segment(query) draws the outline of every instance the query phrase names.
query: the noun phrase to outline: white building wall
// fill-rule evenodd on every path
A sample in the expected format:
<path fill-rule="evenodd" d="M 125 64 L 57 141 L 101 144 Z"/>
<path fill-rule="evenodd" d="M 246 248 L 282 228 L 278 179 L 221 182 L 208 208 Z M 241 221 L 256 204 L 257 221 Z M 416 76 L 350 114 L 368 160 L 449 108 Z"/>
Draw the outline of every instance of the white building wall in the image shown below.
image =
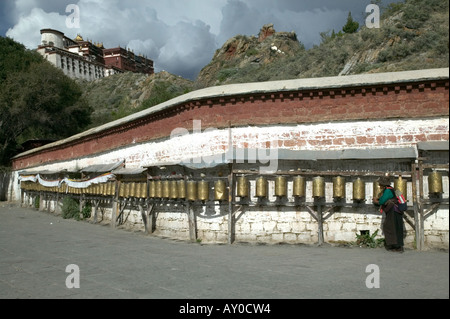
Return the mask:
<path fill-rule="evenodd" d="M 115 163 L 124 159 L 127 168 L 150 167 L 157 165 L 167 165 L 180 163 L 185 158 L 204 158 L 228 150 L 230 135 L 233 147 L 264 148 L 269 144 L 283 145 L 283 140 L 290 140 L 294 137 L 309 141 L 325 139 L 329 136 L 353 137 L 363 135 L 367 137 L 386 136 L 419 135 L 419 133 L 434 134 L 436 130 L 448 129 L 448 121 L 444 119 L 425 119 L 427 120 L 387 121 L 360 121 L 341 123 L 327 123 L 306 125 L 233 128 L 231 131 L 214 129 L 203 130 L 197 125 L 197 130 L 185 135 L 141 144 L 133 143 L 129 146 L 93 156 L 62 162 L 49 164 L 34 168 L 35 171 L 58 171 L 66 169 L 70 171 L 79 170 L 90 165 Z M 306 208 L 278 207 L 256 209 L 252 207 L 238 214 L 235 231 L 237 241 L 262 242 L 315 243 L 318 239 L 318 225 Z M 354 241 L 361 230 L 369 230 L 371 234 L 378 230 L 381 237 L 382 214 L 377 213 L 376 206 L 371 206 L 373 185 L 369 180 L 366 184 L 366 206 L 362 208 L 345 208 L 335 213 L 324 222 L 324 236 L 326 242 Z M 198 238 L 206 242 L 226 242 L 228 227 L 227 207 L 196 207 Z M 156 225 L 157 230 L 156 234 L 173 238 L 189 239 L 189 230 L 187 216 L 179 207 L 169 205 L 159 209 Z M 425 220 L 425 240 L 428 247 L 448 247 L 449 240 L 448 236 L 449 224 L 448 209 L 440 208 L 437 212 Z M 307 143 L 300 147 L 296 146 L 291 148 L 297 150 L 329 150 L 350 148 L 354 149 L 356 145 L 342 145 Z M 136 208 L 132 209 L 126 208 L 127 224 L 130 228 L 143 229 L 140 212 Z M 362 144 L 358 146 L 362 149 L 370 148 L 409 147 L 420 141 L 398 139 L 396 143 L 382 145 Z M 407 236 L 405 240 L 407 246 L 413 247 L 415 240 L 414 230 L 405 222 Z M 18 182 L 18 171 L 11 185 L 15 200 L 20 201 L 20 191 Z M 352 180 L 348 179 L 346 186 L 346 203 L 352 203 Z M 306 202 L 312 202 L 312 181 L 308 180 Z M 327 202 L 332 202 L 332 183 L 327 182 L 326 186 Z M 444 198 L 448 198 L 449 181 L 448 176 L 444 176 Z M 274 201 L 274 183 L 269 181 L 269 200 Z M 252 180 L 251 195 L 255 201 L 255 184 Z M 412 187 L 410 182 L 407 195 L 410 201 L 412 197 Z M 276 162 L 274 168 L 285 169 L 284 164 Z M 111 209 L 107 207 L 105 218 L 110 219 Z M 292 180 L 288 185 L 288 195 L 292 193 Z M 360 167 L 354 166 L 355 171 Z M 289 201 L 295 200 L 290 196 Z"/>

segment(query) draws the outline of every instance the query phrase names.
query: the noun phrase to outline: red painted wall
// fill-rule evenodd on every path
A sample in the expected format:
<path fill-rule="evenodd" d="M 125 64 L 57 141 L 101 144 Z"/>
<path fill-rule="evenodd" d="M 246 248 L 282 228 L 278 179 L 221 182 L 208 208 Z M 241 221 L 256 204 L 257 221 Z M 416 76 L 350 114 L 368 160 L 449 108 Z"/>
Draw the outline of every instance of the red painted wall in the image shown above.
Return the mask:
<path fill-rule="evenodd" d="M 158 114 L 153 114 L 134 122 L 99 133 L 68 144 L 19 157 L 13 160 L 13 169 L 17 170 L 45 163 L 70 159 L 103 152 L 133 143 L 143 142 L 168 137 L 175 128 L 192 129 L 193 120 L 201 120 L 203 130 L 209 127 L 221 128 L 230 126 L 266 125 L 312 123 L 357 120 L 410 119 L 440 117 L 449 115 L 449 80 L 436 81 L 410 83 L 382 86 L 290 92 L 277 92 L 265 94 L 235 96 L 211 99 L 205 99 L 177 105 Z M 442 128 L 442 134 L 429 135 L 425 132 L 419 136 L 378 137 L 372 142 L 379 144 L 396 139 L 426 141 L 449 141 L 449 133 L 447 128 Z M 338 137 L 331 139 L 318 140 L 317 143 L 329 143 L 329 145 L 351 144 L 371 141 L 359 141 L 355 139 L 366 139 L 362 136 L 350 141 Z M 287 141 L 279 141 L 280 146 L 290 147 L 304 145 L 305 141 L 297 137 Z M 315 141 L 307 141 L 311 144 Z"/>

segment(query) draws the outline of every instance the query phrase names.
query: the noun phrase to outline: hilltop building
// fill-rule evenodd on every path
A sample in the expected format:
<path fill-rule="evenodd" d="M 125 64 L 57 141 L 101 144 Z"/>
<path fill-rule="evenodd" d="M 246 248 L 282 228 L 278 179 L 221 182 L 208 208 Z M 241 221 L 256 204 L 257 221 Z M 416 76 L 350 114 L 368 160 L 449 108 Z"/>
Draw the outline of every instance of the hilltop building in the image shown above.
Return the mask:
<path fill-rule="evenodd" d="M 136 55 L 131 51 L 120 47 L 107 49 L 103 45 L 103 43 L 93 43 L 84 39 L 80 34 L 75 39 L 71 39 L 65 36 L 62 32 L 51 29 L 41 29 L 41 43 L 36 50 L 45 57 L 51 63 L 62 70 L 68 77 L 84 79 L 89 81 L 128 71 L 137 73 L 154 74 L 154 64 L 152 60 L 140 55 Z"/>

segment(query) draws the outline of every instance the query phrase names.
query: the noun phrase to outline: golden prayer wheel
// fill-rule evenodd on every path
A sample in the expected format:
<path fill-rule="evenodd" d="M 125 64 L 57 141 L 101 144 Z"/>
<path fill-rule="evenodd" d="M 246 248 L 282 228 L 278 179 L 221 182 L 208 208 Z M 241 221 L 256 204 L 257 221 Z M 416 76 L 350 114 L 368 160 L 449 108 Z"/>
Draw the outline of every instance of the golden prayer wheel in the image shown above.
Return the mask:
<path fill-rule="evenodd" d="M 296 197 L 306 197 L 306 178 L 301 176 L 298 176 L 294 178 L 293 185 L 293 196 Z"/>
<path fill-rule="evenodd" d="M 149 184 L 149 198 L 156 198 L 156 181 L 150 181 Z"/>
<path fill-rule="evenodd" d="M 394 181 L 394 189 L 396 190 L 400 190 L 405 198 L 406 200 L 407 198 L 407 181 L 402 178 L 402 176 L 398 176 L 400 177 Z"/>
<path fill-rule="evenodd" d="M 119 197 L 122 197 L 123 198 L 125 194 L 125 185 L 126 184 L 122 183 L 120 185 L 119 193 Z"/>
<path fill-rule="evenodd" d="M 117 184 L 116 182 L 112 182 L 112 196 L 115 196 L 117 189 Z"/>
<path fill-rule="evenodd" d="M 108 182 L 107 184 L 106 191 L 106 195 L 109 196 L 113 195 L 112 190 L 112 182 Z"/>
<path fill-rule="evenodd" d="M 197 199 L 197 182 L 193 181 L 188 181 L 187 184 L 187 200 L 190 201 L 196 201 Z"/>
<path fill-rule="evenodd" d="M 209 183 L 206 181 L 200 181 L 198 184 L 198 199 L 202 201 L 206 201 L 209 200 Z"/>
<path fill-rule="evenodd" d="M 125 183 L 124 197 L 127 198 L 131 197 L 130 196 L 130 185 L 131 187 L 130 183 Z"/>
<path fill-rule="evenodd" d="M 381 197 L 383 189 L 382 191 L 382 189 L 378 182 L 379 181 L 375 181 L 373 184 L 373 198 L 375 199 L 379 199 Z"/>
<path fill-rule="evenodd" d="M 280 197 L 286 197 L 287 195 L 287 182 L 286 177 L 282 176 L 277 176 L 275 180 L 275 196 Z"/>
<path fill-rule="evenodd" d="M 428 181 L 429 193 L 432 194 L 439 194 L 443 193 L 443 178 L 440 172 L 436 171 L 431 172 L 428 177 Z"/>
<path fill-rule="evenodd" d="M 177 182 L 178 194 L 178 198 L 181 199 L 185 199 L 186 197 L 186 184 L 185 180 L 180 180 L 178 181 Z"/>
<path fill-rule="evenodd" d="M 313 197 L 318 198 L 324 198 L 325 196 L 325 181 L 323 177 L 315 177 L 313 180 Z"/>
<path fill-rule="evenodd" d="M 236 196 L 243 198 L 245 197 L 249 197 L 249 183 L 247 177 L 243 176 L 241 176 L 237 178 L 237 192 Z"/>
<path fill-rule="evenodd" d="M 170 182 L 170 198 L 173 199 L 177 199 L 178 197 L 178 190 L 177 181 L 173 180 L 171 181 Z"/>
<path fill-rule="evenodd" d="M 140 183 L 141 192 L 140 193 L 140 198 L 147 198 L 147 183 L 145 182 L 141 182 L 143 183 Z"/>
<path fill-rule="evenodd" d="M 227 199 L 226 182 L 223 180 L 219 180 L 215 182 L 214 189 L 214 195 L 215 201 L 224 201 Z"/>
<path fill-rule="evenodd" d="M 157 180 L 159 181 L 156 181 L 156 193 L 155 191 L 156 198 L 163 198 L 163 184 L 161 180 Z"/>
<path fill-rule="evenodd" d="M 164 180 L 162 183 L 162 198 L 168 199 L 169 197 L 170 199 L 170 181 L 168 180 Z"/>
<path fill-rule="evenodd" d="M 128 183 L 130 184 L 129 189 L 129 196 L 127 197 L 137 197 L 136 194 L 136 183 L 132 182 L 134 183 Z"/>
<path fill-rule="evenodd" d="M 353 182 L 353 200 L 355 200 L 360 201 L 365 200 L 366 195 L 365 188 L 365 182 L 360 178 L 359 178 Z"/>
<path fill-rule="evenodd" d="M 346 185 L 345 178 L 340 176 L 333 178 L 333 198 L 341 199 L 346 197 Z"/>
<path fill-rule="evenodd" d="M 256 181 L 256 192 L 255 196 L 259 198 L 264 198 L 268 197 L 268 184 L 267 179 L 263 177 L 259 177 Z"/>
<path fill-rule="evenodd" d="M 103 183 L 102 186 L 102 194 L 103 196 L 107 196 L 108 195 L 108 191 L 107 189 L 108 185 L 107 183 Z"/>

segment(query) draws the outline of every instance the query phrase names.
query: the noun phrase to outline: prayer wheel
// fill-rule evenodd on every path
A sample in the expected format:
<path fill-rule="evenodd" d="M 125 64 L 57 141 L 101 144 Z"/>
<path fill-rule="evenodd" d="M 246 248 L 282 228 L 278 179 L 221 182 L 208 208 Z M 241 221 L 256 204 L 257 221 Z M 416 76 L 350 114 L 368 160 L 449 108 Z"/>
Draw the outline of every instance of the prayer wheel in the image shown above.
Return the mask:
<path fill-rule="evenodd" d="M 346 185 L 345 178 L 340 176 L 333 178 L 333 198 L 338 199 L 342 199 L 346 197 Z"/>
<path fill-rule="evenodd" d="M 325 196 L 325 181 L 323 177 L 315 177 L 313 180 L 313 197 L 318 198 L 324 198 Z"/>
<path fill-rule="evenodd" d="M 209 183 L 206 181 L 200 181 L 198 184 L 198 199 L 202 201 L 208 201 L 209 199 Z"/>
<path fill-rule="evenodd" d="M 366 200 L 365 199 L 366 195 L 365 190 L 365 182 L 360 178 L 359 178 L 353 182 L 353 200 L 360 201 Z"/>
<path fill-rule="evenodd" d="M 187 184 L 187 200 L 190 201 L 196 201 L 197 199 L 197 182 L 193 181 L 188 181 Z"/>
<path fill-rule="evenodd" d="M 432 194 L 439 194 L 443 193 L 443 178 L 441 174 L 437 171 L 433 171 L 428 177 L 428 181 L 429 193 Z"/>
<path fill-rule="evenodd" d="M 157 180 L 159 181 L 156 181 L 156 188 L 155 197 L 160 199 L 163 198 L 163 184 L 161 180 Z"/>
<path fill-rule="evenodd" d="M 379 181 L 375 181 L 373 184 L 373 198 L 375 199 L 379 199 L 381 197 L 382 193 L 382 189 L 378 182 Z"/>
<path fill-rule="evenodd" d="M 224 201 L 227 199 L 226 182 L 223 180 L 219 180 L 215 182 L 214 189 L 214 195 L 215 201 Z"/>
<path fill-rule="evenodd" d="M 178 194 L 178 198 L 181 199 L 186 199 L 186 184 L 185 180 L 179 180 L 178 182 L 177 180 Z"/>
<path fill-rule="evenodd" d="M 170 181 L 166 180 L 165 179 L 162 183 L 162 198 L 168 199 L 169 197 L 170 199 Z"/>
<path fill-rule="evenodd" d="M 405 198 L 406 200 L 407 198 L 407 181 L 402 178 L 402 176 L 398 176 L 400 177 L 394 181 L 394 189 L 396 190 L 400 190 Z"/>
<path fill-rule="evenodd" d="M 130 192 L 129 197 L 133 197 L 134 198 L 139 197 L 137 196 L 137 192 L 136 183 L 134 182 L 132 183 L 130 183 Z"/>
<path fill-rule="evenodd" d="M 123 183 L 120 184 L 119 193 L 119 197 L 122 197 L 123 199 L 125 192 L 125 184 Z"/>
<path fill-rule="evenodd" d="M 301 176 L 298 176 L 294 178 L 293 185 L 293 196 L 296 197 L 306 197 L 306 178 Z"/>
<path fill-rule="evenodd" d="M 249 197 L 249 183 L 247 177 L 243 176 L 241 176 L 237 178 L 237 192 L 236 196 L 243 198 L 248 197 Z"/>
<path fill-rule="evenodd" d="M 267 179 L 263 177 L 259 177 L 256 181 L 256 191 L 255 196 L 259 198 L 267 198 L 268 196 L 268 184 Z"/>
<path fill-rule="evenodd" d="M 178 197 L 178 190 L 177 181 L 173 180 L 171 181 L 170 182 L 170 199 L 177 199 Z"/>
<path fill-rule="evenodd" d="M 110 182 L 109 181 L 106 185 L 106 194 L 104 195 L 108 196 L 111 196 L 112 194 L 112 183 Z"/>
<path fill-rule="evenodd" d="M 137 198 L 142 198 L 141 195 L 141 183 L 135 183 L 135 192 L 134 197 Z"/>
<path fill-rule="evenodd" d="M 280 197 L 286 197 L 287 195 L 287 182 L 286 177 L 282 176 L 277 176 L 275 180 L 275 196 Z"/>
<path fill-rule="evenodd" d="M 140 198 L 147 198 L 147 183 L 145 182 L 141 182 L 140 185 L 141 190 L 140 194 Z"/>
<path fill-rule="evenodd" d="M 124 183 L 124 198 L 129 198 L 130 196 L 130 183 Z"/>
<path fill-rule="evenodd" d="M 107 196 L 108 195 L 107 190 L 108 183 L 107 185 L 107 183 L 103 183 L 102 186 L 102 192 L 101 192 L 103 196 Z"/>
<path fill-rule="evenodd" d="M 150 181 L 149 184 L 149 198 L 154 198 L 158 197 L 156 195 L 156 181 Z"/>

